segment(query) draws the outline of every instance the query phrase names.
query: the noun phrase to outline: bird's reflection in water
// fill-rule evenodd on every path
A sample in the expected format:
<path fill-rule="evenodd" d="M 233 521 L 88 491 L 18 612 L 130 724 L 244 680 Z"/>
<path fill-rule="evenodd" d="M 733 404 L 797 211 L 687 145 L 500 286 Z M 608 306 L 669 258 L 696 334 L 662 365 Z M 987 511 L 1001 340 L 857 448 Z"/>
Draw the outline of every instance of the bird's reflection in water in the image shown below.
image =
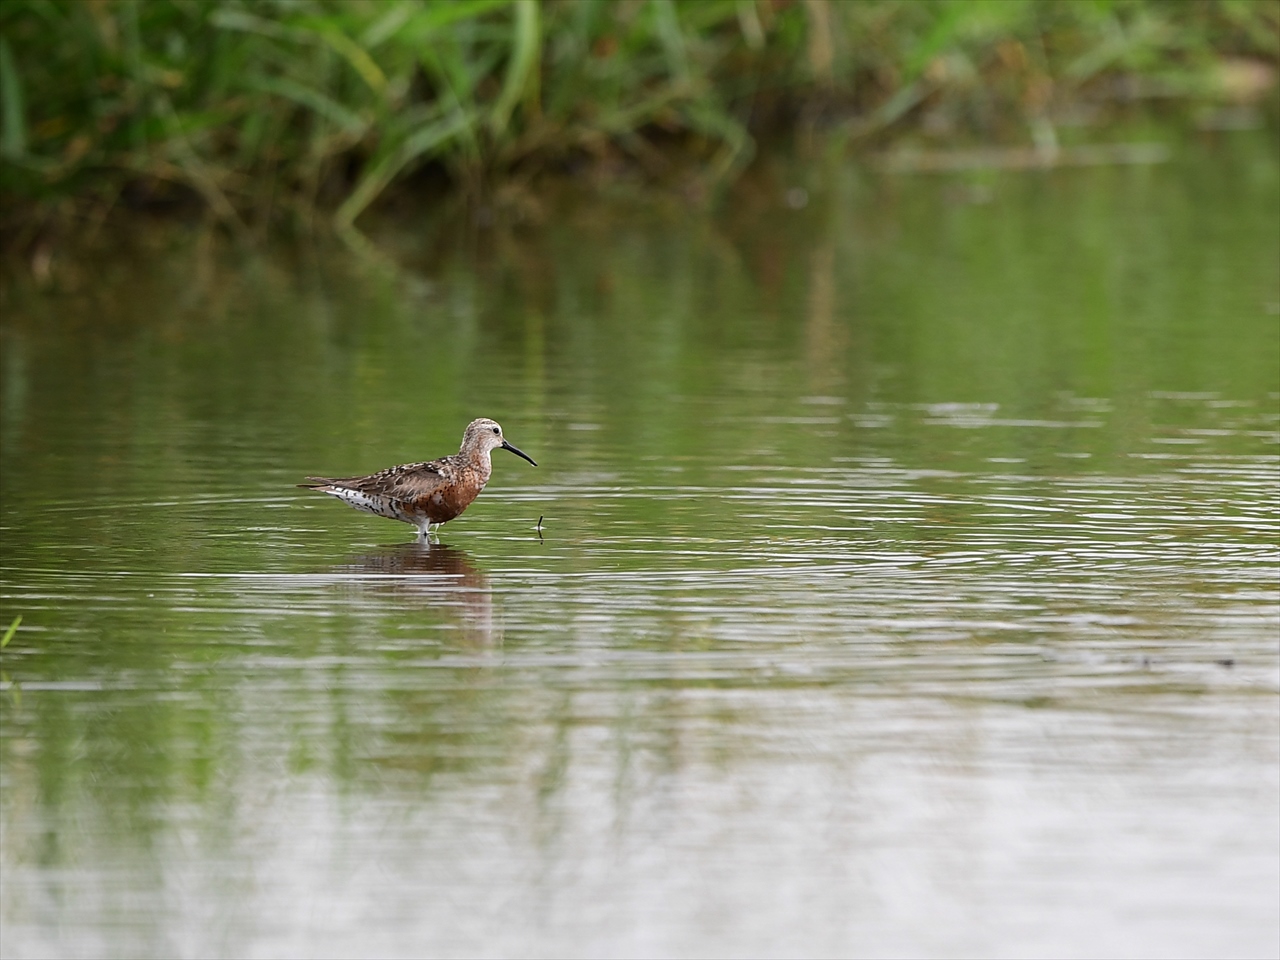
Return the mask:
<path fill-rule="evenodd" d="M 411 542 L 386 547 L 373 552 L 355 556 L 334 569 L 339 573 L 355 575 L 362 588 L 371 588 L 414 600 L 456 617 L 461 637 L 468 645 L 488 647 L 500 646 L 503 633 L 495 613 L 492 587 L 488 575 L 472 563 L 465 552 L 439 543 Z"/>

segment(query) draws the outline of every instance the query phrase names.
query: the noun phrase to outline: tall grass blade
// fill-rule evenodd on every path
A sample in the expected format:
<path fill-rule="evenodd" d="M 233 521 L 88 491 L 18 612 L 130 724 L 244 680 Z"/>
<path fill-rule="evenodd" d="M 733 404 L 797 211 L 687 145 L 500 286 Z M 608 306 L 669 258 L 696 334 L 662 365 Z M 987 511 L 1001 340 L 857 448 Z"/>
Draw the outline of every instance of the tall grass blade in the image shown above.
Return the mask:
<path fill-rule="evenodd" d="M 360 44 L 367 49 L 372 49 L 393 37 L 413 16 L 413 8 L 409 3 L 399 2 L 393 6 L 381 17 L 368 26 L 360 37 Z"/>
<path fill-rule="evenodd" d="M 270 38 L 295 42 L 308 42 L 313 40 L 313 35 L 305 31 L 239 10 L 222 8 L 211 13 L 210 22 L 215 26 L 225 29 L 253 33 Z"/>
<path fill-rule="evenodd" d="M 683 85 L 688 82 L 690 75 L 685 39 L 681 29 L 675 6 L 672 0 L 651 0 L 656 22 L 657 33 L 665 53 L 671 74 Z"/>
<path fill-rule="evenodd" d="M 26 124 L 21 80 L 16 67 L 9 44 L 5 38 L 0 37 L 0 106 L 3 110 L 3 120 L 0 124 L 0 154 L 10 158 L 22 157 L 27 149 Z"/>
<path fill-rule="evenodd" d="M 329 120 L 346 133 L 356 136 L 362 135 L 370 124 L 358 114 L 322 92 L 287 78 L 260 77 L 247 81 L 248 86 L 283 97 L 309 109 Z"/>
<path fill-rule="evenodd" d="M 438 149 L 471 127 L 474 121 L 473 116 L 460 112 L 455 112 L 449 116 L 415 131 L 369 166 L 351 194 L 342 204 L 335 215 L 335 223 L 340 230 L 351 228 L 356 218 L 385 188 L 404 167 L 415 160 Z"/>
<path fill-rule="evenodd" d="M 510 5 L 513 0 L 468 0 L 470 2 L 438 3 L 415 13 L 410 20 L 399 29 L 400 35 L 414 43 L 424 42 L 429 39 L 430 34 L 440 32 L 442 28 L 461 20 L 478 18 L 489 11 Z"/>
<path fill-rule="evenodd" d="M 387 84 L 387 76 L 363 48 L 349 37 L 336 29 L 330 28 L 323 30 L 319 34 L 328 45 L 347 60 L 350 65 L 374 92 L 380 95 L 385 91 Z"/>
<path fill-rule="evenodd" d="M 513 48 L 501 93 L 492 111 L 490 126 L 495 135 L 501 135 L 506 129 L 513 109 L 525 91 L 531 76 L 536 76 L 541 40 L 537 0 L 516 0 Z"/>

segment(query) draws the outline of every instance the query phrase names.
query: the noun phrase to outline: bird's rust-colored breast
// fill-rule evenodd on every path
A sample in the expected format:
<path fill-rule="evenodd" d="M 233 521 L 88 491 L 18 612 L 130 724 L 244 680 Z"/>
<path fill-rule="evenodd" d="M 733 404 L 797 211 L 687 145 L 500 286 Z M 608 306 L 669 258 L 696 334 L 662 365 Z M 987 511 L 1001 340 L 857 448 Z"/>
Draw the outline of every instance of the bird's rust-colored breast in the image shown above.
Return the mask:
<path fill-rule="evenodd" d="M 454 519 L 463 512 L 482 490 L 485 484 L 475 471 L 465 469 L 458 471 L 459 475 L 455 482 L 442 484 L 435 489 L 414 499 L 413 504 L 414 509 L 426 515 L 432 523 L 442 523 Z"/>

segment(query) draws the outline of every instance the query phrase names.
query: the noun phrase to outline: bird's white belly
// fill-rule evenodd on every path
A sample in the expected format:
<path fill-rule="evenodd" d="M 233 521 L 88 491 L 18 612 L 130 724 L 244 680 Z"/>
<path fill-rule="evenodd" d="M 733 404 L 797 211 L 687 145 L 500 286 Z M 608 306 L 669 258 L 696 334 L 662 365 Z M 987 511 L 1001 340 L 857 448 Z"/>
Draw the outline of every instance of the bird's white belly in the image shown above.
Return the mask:
<path fill-rule="evenodd" d="M 417 521 L 408 515 L 398 502 L 383 497 L 371 496 L 356 490 L 345 488 L 335 488 L 324 491 L 341 500 L 354 508 L 387 518 L 413 523 Z"/>

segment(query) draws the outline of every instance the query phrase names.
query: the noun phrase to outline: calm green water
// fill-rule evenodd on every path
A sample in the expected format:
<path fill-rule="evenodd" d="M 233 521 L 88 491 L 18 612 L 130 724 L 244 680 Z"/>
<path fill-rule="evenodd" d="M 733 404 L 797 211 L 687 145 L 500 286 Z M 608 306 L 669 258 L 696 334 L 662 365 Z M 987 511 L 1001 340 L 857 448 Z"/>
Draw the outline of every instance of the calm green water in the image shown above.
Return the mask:
<path fill-rule="evenodd" d="M 711 213 L 629 196 L 519 197 L 482 230 L 402 214 L 374 232 L 402 269 L 391 273 L 334 250 L 239 254 L 196 230 L 155 229 L 96 262 L 57 263 L 50 293 L 11 273 L 4 289 L 2 415 L 3 624 L 24 617 L 0 662 L 0 944 L 6 957 L 587 956 L 1273 956 L 1280 947 L 1280 212 L 1280 176 L 1272 137 L 1182 146 L 1167 166 L 959 178 L 886 177 L 839 165 L 766 165 Z M 453 452 L 469 419 L 491 415 L 540 466 L 498 452 L 490 488 L 428 548 L 412 544 L 413 530 L 292 487 L 306 474 L 349 474 Z M 512 209 L 542 218 L 508 228 Z"/>

